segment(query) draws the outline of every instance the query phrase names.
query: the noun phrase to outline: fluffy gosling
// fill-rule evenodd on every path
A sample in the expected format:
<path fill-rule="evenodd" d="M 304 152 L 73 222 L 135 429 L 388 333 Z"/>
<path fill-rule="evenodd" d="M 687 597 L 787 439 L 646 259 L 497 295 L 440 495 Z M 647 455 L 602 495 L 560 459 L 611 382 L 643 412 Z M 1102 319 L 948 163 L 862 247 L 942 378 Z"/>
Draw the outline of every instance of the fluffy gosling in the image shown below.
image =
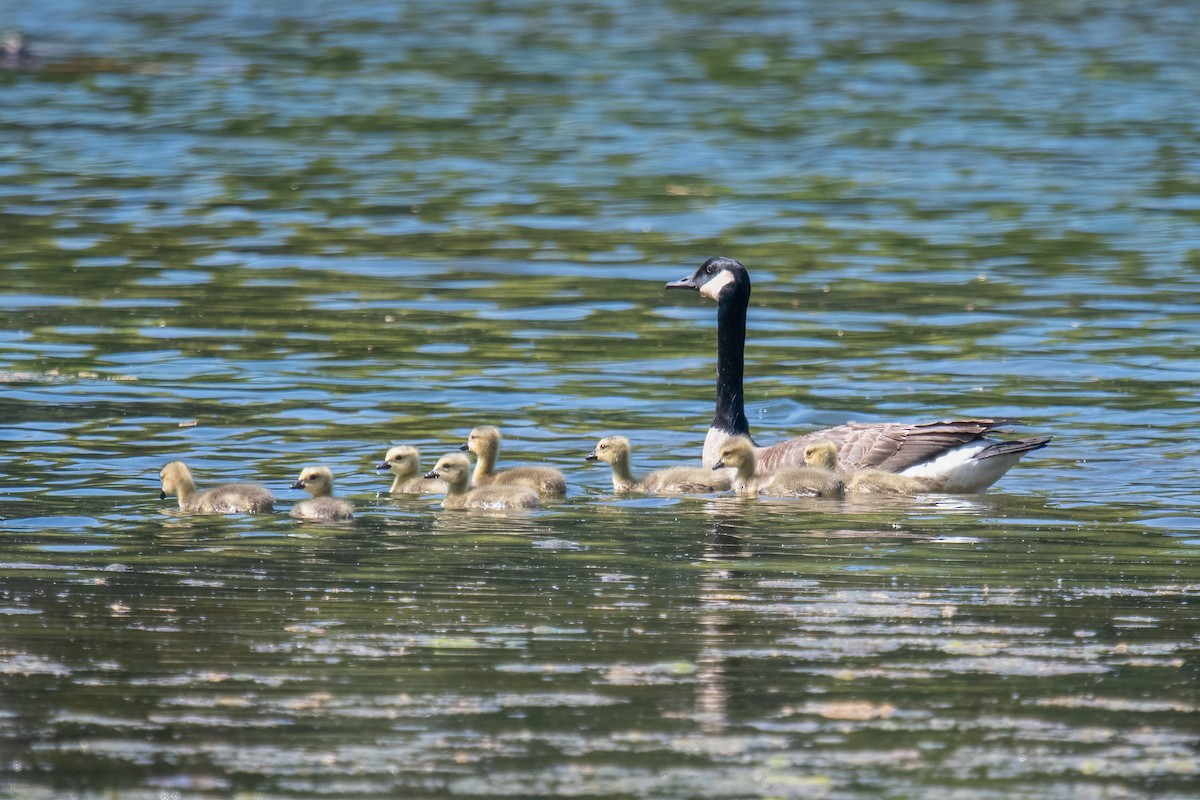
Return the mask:
<path fill-rule="evenodd" d="M 729 490 L 732 480 L 726 475 L 700 467 L 670 467 L 654 471 L 638 479 L 632 473 L 630 463 L 631 445 L 625 436 L 609 436 L 599 440 L 594 450 L 586 456 L 586 460 L 604 462 L 611 466 L 614 493 L 640 492 L 673 494 L 690 493 L 709 493 Z"/>
<path fill-rule="evenodd" d="M 911 477 L 874 468 L 841 471 L 845 492 L 855 494 L 878 494 L 913 495 L 934 492 L 940 490 L 940 482 L 936 479 L 921 477 Z M 836 473 L 838 469 L 837 447 L 827 439 L 807 444 L 803 452 L 805 465 Z"/>
<path fill-rule="evenodd" d="M 160 471 L 161 486 L 160 499 L 165 499 L 169 495 L 177 495 L 180 512 L 191 514 L 215 514 L 268 513 L 273 511 L 274 496 L 269 491 L 260 485 L 245 483 L 234 483 L 221 485 L 198 493 L 191 471 L 182 461 L 174 461 L 165 465 Z"/>
<path fill-rule="evenodd" d="M 531 466 L 516 467 L 495 471 L 494 467 L 500 448 L 501 434 L 498 428 L 489 425 L 476 427 L 470 431 L 467 442 L 460 446 L 460 450 L 473 452 L 477 458 L 472 482 L 477 487 L 496 485 L 523 485 L 532 487 L 543 497 L 560 497 L 566 494 L 566 482 L 562 473 L 555 468 Z"/>
<path fill-rule="evenodd" d="M 768 476 L 758 474 L 756 470 L 756 459 L 752 442 L 744 436 L 737 436 L 726 441 L 722 446 L 714 470 L 732 466 L 738 471 L 732 485 L 737 494 L 748 495 L 839 497 L 843 494 L 843 483 L 835 472 L 812 466 L 783 468 Z"/>
<path fill-rule="evenodd" d="M 377 470 L 389 470 L 395 477 L 389 491 L 394 494 L 401 493 L 411 494 L 434 493 L 444 493 L 446 489 L 444 482 L 429 480 L 421 476 L 419 467 L 420 457 L 418 449 L 411 446 L 399 445 L 389 449 L 381 463 L 377 465 Z"/>
<path fill-rule="evenodd" d="M 922 477 L 912 477 L 872 468 L 851 472 L 844 477 L 846 492 L 857 494 L 874 494 L 913 495 L 935 493 L 941 490 L 941 482 L 934 478 Z"/>
<path fill-rule="evenodd" d="M 312 497 L 295 504 L 289 512 L 290 516 L 306 521 L 321 522 L 338 522 L 351 520 L 354 515 L 354 508 L 349 502 L 332 496 L 333 486 L 333 475 L 329 468 L 324 466 L 311 466 L 305 468 L 291 488 L 306 490 Z"/>
<path fill-rule="evenodd" d="M 448 509 L 478 509 L 499 510 L 536 508 L 539 504 L 539 493 L 532 487 L 519 484 L 485 486 L 471 489 L 471 468 L 469 459 L 460 453 L 452 453 L 441 457 L 432 471 L 426 474 L 426 478 L 444 481 L 446 490 L 442 505 Z"/>

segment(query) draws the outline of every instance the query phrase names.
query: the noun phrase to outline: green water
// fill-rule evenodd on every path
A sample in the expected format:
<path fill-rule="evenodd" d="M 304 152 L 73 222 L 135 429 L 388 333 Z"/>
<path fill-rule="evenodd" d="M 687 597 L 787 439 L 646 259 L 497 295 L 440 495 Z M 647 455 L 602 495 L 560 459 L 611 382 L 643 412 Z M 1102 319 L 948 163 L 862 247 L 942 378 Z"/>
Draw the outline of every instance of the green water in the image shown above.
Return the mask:
<path fill-rule="evenodd" d="M 0 24 L 25 32 L 35 61 L 0 73 L 0 796 L 22 798 L 594 797 L 744 798 L 1192 798 L 1200 791 L 1197 445 L 1200 311 L 1200 103 L 1195 96 L 1200 10 L 1181 2 L 609 3 L 136 3 L 14 2 Z M 742 259 L 754 278 L 747 353 L 747 414 L 761 443 L 842 421 L 1014 416 L 1020 435 L 1055 435 L 984 496 L 836 502 L 613 496 L 605 468 L 582 460 L 603 434 L 630 436 L 638 470 L 696 461 L 712 413 L 715 310 L 701 298 L 661 288 L 716 253 Z M 502 464 L 549 463 L 568 475 L 568 499 L 531 513 L 493 516 L 442 511 L 435 497 L 389 497 L 375 466 L 392 443 L 418 444 L 426 468 L 485 422 L 504 428 Z M 274 517 L 180 518 L 158 495 L 158 468 L 180 457 L 202 483 L 260 480 L 280 498 Z M 349 526 L 302 526 L 286 516 L 301 467 L 328 463 L 359 515 Z"/>

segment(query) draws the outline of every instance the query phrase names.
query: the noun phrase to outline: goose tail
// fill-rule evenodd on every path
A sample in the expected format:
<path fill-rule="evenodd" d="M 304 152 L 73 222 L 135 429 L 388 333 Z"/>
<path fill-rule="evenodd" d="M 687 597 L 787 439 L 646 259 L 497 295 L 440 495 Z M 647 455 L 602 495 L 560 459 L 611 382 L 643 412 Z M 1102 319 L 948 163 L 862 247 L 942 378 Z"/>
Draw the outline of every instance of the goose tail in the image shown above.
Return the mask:
<path fill-rule="evenodd" d="M 1015 440 L 996 442 L 986 447 L 974 455 L 974 459 L 979 460 L 1007 455 L 1021 455 L 1047 446 L 1053 437 L 1049 436 L 1042 436 Z"/>
<path fill-rule="evenodd" d="M 905 469 L 900 474 L 911 477 L 931 479 L 943 493 L 963 494 L 981 493 L 997 481 L 1027 453 L 1045 447 L 1053 437 L 1044 436 L 1016 440 L 994 441 L 981 440 L 949 449 L 937 457 Z"/>

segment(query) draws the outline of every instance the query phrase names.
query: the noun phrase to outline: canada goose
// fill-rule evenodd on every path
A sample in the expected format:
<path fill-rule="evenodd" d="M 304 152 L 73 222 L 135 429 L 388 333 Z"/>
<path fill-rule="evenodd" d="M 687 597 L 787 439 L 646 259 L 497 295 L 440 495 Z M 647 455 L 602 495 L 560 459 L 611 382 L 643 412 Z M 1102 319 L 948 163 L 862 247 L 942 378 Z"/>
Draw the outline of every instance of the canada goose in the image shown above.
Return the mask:
<path fill-rule="evenodd" d="M 639 492 L 677 494 L 682 493 L 708 493 L 728 490 L 732 484 L 729 477 L 703 468 L 683 467 L 670 467 L 654 471 L 639 479 L 632 475 L 630 464 L 630 442 L 625 436 L 609 436 L 600 440 L 594 450 L 585 459 L 589 461 L 601 461 L 611 465 L 614 493 Z"/>
<path fill-rule="evenodd" d="M 494 485 L 470 489 L 470 463 L 468 458 L 460 453 L 451 453 L 440 458 L 432 471 L 426 474 L 426 478 L 443 480 L 446 485 L 446 493 L 442 504 L 444 508 L 453 509 L 471 508 L 496 510 L 536 508 L 539 504 L 538 492 L 530 486 L 517 484 L 509 485 Z"/>
<path fill-rule="evenodd" d="M 755 448 L 748 437 L 736 436 L 726 440 L 721 447 L 718 460 L 711 469 L 715 470 L 732 466 L 738 471 L 732 487 L 738 494 L 784 496 L 841 497 L 843 493 L 842 481 L 835 472 L 815 466 L 784 467 L 769 475 L 758 474 Z"/>
<path fill-rule="evenodd" d="M 290 488 L 295 489 L 303 489 L 313 497 L 295 504 L 289 512 L 290 516 L 306 521 L 325 522 L 350 521 L 354 515 L 354 508 L 349 502 L 333 497 L 333 476 L 331 470 L 324 466 L 310 466 L 302 470 L 297 481 Z"/>
<path fill-rule="evenodd" d="M 165 465 L 160 471 L 161 486 L 160 499 L 165 499 L 169 495 L 177 495 L 180 511 L 191 514 L 214 514 L 265 513 L 273 511 L 274 498 L 268 490 L 256 484 L 242 483 L 225 484 L 202 492 L 197 492 L 194 480 L 188 467 L 181 461 L 174 461 Z"/>
<path fill-rule="evenodd" d="M 419 494 L 424 493 L 444 493 L 446 488 L 444 482 L 428 480 L 421 476 L 419 466 L 420 457 L 418 449 L 411 446 L 399 445 L 389 449 L 381 463 L 377 465 L 377 470 L 388 470 L 396 476 L 389 491 L 394 494 L 399 493 Z"/>
<path fill-rule="evenodd" d="M 988 440 L 985 435 L 1012 421 L 990 418 L 922 423 L 848 423 L 756 449 L 759 467 L 770 471 L 802 461 L 804 444 L 821 438 L 833 441 L 843 464 L 856 469 L 875 467 L 885 471 L 937 479 L 941 484 L 941 491 L 952 493 L 980 493 L 1002 476 L 1025 453 L 1045 446 L 1052 437 L 1039 437 L 1008 441 Z M 721 445 L 733 435 L 751 436 L 744 410 L 743 377 L 747 311 L 751 290 L 750 276 L 742 264 L 730 258 L 718 257 L 706 260 L 692 275 L 666 284 L 667 289 L 691 289 L 718 303 L 717 390 L 715 414 L 703 448 L 703 464 L 710 466 L 718 460 Z"/>
<path fill-rule="evenodd" d="M 562 473 L 556 469 L 547 467 L 529 466 L 515 467 L 493 472 L 500 447 L 501 433 L 495 426 L 477 426 L 470 431 L 467 442 L 460 446 L 460 450 L 473 452 L 476 456 L 476 464 L 472 481 L 476 487 L 495 485 L 523 485 L 532 487 L 543 497 L 563 496 L 566 492 L 566 482 Z"/>
<path fill-rule="evenodd" d="M 877 468 L 840 471 L 840 475 L 846 493 L 914 495 L 941 491 L 940 483 L 936 479 L 925 477 L 916 477 L 884 471 Z M 838 474 L 839 468 L 836 446 L 829 439 L 806 443 L 803 452 L 805 465 Z"/>

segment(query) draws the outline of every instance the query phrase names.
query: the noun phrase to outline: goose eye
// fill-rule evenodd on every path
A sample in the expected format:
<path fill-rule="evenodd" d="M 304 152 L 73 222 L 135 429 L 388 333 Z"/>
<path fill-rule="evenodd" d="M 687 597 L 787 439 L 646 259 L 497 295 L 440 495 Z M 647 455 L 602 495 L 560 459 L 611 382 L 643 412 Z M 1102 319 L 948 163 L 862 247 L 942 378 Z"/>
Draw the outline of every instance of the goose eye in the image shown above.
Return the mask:
<path fill-rule="evenodd" d="M 710 264 L 706 268 L 706 273 L 710 275 L 714 273 L 714 266 Z"/>

